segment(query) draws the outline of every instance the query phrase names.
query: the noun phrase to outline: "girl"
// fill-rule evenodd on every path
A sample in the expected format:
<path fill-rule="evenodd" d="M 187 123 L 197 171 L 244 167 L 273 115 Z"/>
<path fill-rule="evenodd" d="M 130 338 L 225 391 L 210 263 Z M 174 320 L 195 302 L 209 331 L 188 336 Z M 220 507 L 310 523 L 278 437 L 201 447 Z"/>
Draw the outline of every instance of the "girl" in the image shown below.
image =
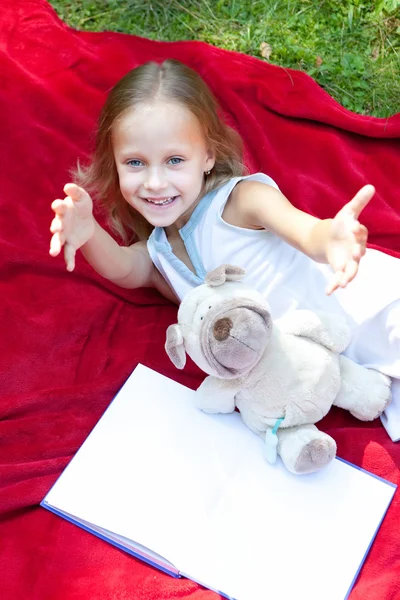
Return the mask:
<path fill-rule="evenodd" d="M 381 371 L 394 378 L 393 395 L 398 398 L 399 408 L 384 424 L 393 438 L 400 438 L 400 260 L 373 250 L 366 250 L 367 231 L 357 218 L 374 195 L 374 187 L 367 185 L 332 219 L 320 220 L 297 209 L 282 195 L 274 181 L 264 173 L 245 177 L 241 157 L 241 142 L 237 134 L 219 119 L 215 100 L 203 80 L 193 71 L 177 61 L 168 60 L 161 64 L 147 63 L 130 72 L 111 90 L 100 117 L 94 156 L 90 165 L 76 174 L 77 184 L 67 184 L 64 189 L 67 198 L 54 201 L 50 254 L 57 257 L 63 246 L 67 270 L 74 270 L 76 251 L 80 248 L 86 259 L 98 273 L 122 287 L 131 288 L 146 286 L 154 287 L 171 300 L 179 301 L 190 288 L 201 283 L 206 273 L 224 263 L 242 266 L 247 270 L 247 283 L 254 286 L 268 298 L 272 314 L 276 318 L 295 308 L 307 308 L 345 314 L 353 332 L 352 341 L 345 353 L 356 362 Z M 95 221 L 90 193 L 94 193 L 106 209 L 114 229 L 128 245 L 121 246 Z"/>

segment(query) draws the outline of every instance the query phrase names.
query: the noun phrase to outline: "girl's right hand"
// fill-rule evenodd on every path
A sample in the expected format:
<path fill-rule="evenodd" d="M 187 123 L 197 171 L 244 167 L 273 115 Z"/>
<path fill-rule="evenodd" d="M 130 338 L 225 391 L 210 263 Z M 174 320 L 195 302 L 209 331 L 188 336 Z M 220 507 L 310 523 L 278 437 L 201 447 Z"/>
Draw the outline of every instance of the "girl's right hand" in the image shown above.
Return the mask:
<path fill-rule="evenodd" d="M 64 191 L 67 197 L 63 200 L 58 199 L 52 202 L 51 207 L 55 214 L 51 224 L 50 229 L 52 236 L 50 244 L 50 256 L 57 256 L 64 245 L 64 255 L 67 271 L 73 271 L 75 264 L 75 255 L 77 250 L 82 246 L 94 235 L 95 227 L 95 221 L 93 215 L 93 203 L 91 198 L 85 190 L 74 184 L 65 184 Z"/>

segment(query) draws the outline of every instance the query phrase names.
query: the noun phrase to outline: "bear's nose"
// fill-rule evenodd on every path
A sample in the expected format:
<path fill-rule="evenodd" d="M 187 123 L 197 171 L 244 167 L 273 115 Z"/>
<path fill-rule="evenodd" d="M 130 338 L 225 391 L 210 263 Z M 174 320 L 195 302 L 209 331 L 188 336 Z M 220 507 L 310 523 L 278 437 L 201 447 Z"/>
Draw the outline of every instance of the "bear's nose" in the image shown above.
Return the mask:
<path fill-rule="evenodd" d="M 223 341 L 227 339 L 233 326 L 233 322 L 229 318 L 225 317 L 220 319 L 215 322 L 213 330 L 214 338 L 218 341 Z"/>

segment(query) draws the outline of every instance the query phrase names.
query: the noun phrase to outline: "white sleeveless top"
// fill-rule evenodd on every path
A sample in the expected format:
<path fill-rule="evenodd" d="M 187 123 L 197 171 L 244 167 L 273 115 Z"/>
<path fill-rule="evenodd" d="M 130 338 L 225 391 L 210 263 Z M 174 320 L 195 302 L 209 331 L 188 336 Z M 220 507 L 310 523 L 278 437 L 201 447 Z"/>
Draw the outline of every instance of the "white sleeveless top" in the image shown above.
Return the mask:
<path fill-rule="evenodd" d="M 196 273 L 192 273 L 188 267 L 174 255 L 163 228 L 155 228 L 148 241 L 148 251 L 154 264 L 181 300 L 191 288 L 203 283 L 205 275 L 222 264 L 231 264 L 246 269 L 245 283 L 254 287 L 266 297 L 270 306 L 272 317 L 276 319 L 297 308 L 305 308 L 339 314 L 345 316 L 353 332 L 353 341 L 345 353 L 358 362 L 378 369 L 378 364 L 369 354 L 377 354 L 377 338 L 384 336 L 384 347 L 390 342 L 386 339 L 390 336 L 391 357 L 381 356 L 379 360 L 379 370 L 391 371 L 396 361 L 395 376 L 400 377 L 400 260 L 374 250 L 368 250 L 362 261 L 356 278 L 347 288 L 338 290 L 331 296 L 326 295 L 325 290 L 333 274 L 331 266 L 316 262 L 272 233 L 264 230 L 245 229 L 228 224 L 222 218 L 223 210 L 232 190 L 238 182 L 244 179 L 261 182 L 279 189 L 276 183 L 267 175 L 260 173 L 245 177 L 237 177 L 203 197 L 186 224 L 179 232 Z M 388 362 L 387 368 L 381 368 Z"/>

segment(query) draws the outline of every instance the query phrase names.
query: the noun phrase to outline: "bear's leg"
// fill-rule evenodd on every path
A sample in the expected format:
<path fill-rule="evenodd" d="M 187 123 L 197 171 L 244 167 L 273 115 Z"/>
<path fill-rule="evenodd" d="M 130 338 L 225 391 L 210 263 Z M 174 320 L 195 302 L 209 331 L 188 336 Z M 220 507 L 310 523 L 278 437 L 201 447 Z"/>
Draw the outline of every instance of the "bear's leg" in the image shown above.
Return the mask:
<path fill-rule="evenodd" d="M 316 426 L 311 424 L 297 427 L 287 428 L 281 428 L 277 430 L 278 442 L 278 452 L 286 468 L 291 472 L 295 474 L 305 474 L 319 471 L 333 460 L 336 454 L 336 442 L 328 435 L 318 430 Z"/>
<path fill-rule="evenodd" d="M 390 378 L 373 369 L 368 369 L 358 364 L 344 356 L 340 354 L 339 359 L 342 384 L 338 394 L 333 403 L 334 405 L 348 410 L 357 418 L 364 421 L 369 421 L 379 417 L 388 405 L 391 399 Z"/>
<path fill-rule="evenodd" d="M 217 378 L 212 376 L 207 376 L 196 391 L 194 398 L 195 406 L 207 413 L 213 414 L 222 413 L 232 413 L 235 409 L 235 394 L 237 391 L 237 384 Z"/>
<path fill-rule="evenodd" d="M 392 401 L 381 416 L 381 420 L 393 442 L 400 441 L 400 378 L 393 378 L 391 383 L 392 397 Z"/>

